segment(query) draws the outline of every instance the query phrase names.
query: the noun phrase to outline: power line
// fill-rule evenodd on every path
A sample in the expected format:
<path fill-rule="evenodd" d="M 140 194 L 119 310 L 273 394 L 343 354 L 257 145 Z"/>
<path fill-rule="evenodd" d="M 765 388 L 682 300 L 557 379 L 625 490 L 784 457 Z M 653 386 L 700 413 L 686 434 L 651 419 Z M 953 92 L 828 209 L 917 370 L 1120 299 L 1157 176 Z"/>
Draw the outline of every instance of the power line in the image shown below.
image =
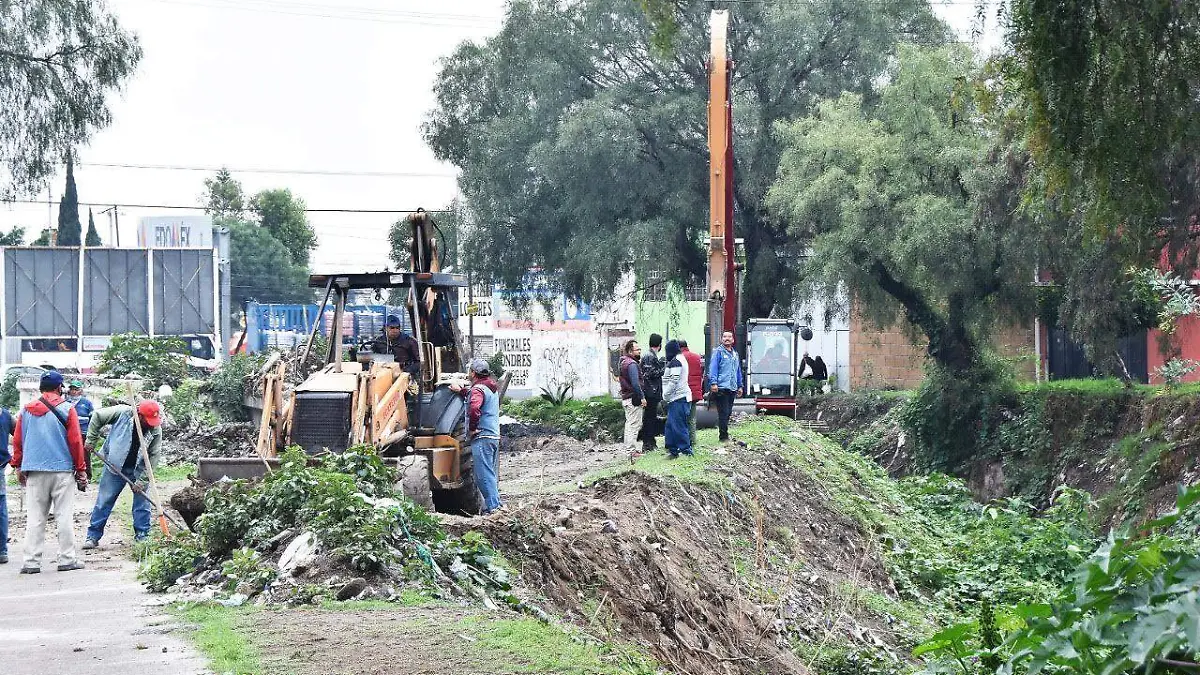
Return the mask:
<path fill-rule="evenodd" d="M 243 0 L 227 3 L 222 0 L 152 0 L 158 3 L 201 7 L 213 9 L 236 10 L 303 17 L 359 21 L 381 24 L 398 24 L 440 27 L 485 28 L 494 26 L 501 19 L 472 15 L 434 14 L 363 8 L 344 8 L 332 6 L 274 3 L 254 3 Z"/>
<path fill-rule="evenodd" d="M 80 162 L 78 166 L 148 170 L 192 171 L 214 173 L 223 169 L 235 174 L 239 173 L 287 175 L 343 176 L 364 177 L 435 177 L 454 178 L 457 174 L 446 172 L 404 172 L 370 171 L 317 170 L 303 169 L 251 168 L 238 168 L 203 166 L 145 164 L 102 162 Z"/>
<path fill-rule="evenodd" d="M 157 204 L 137 204 L 102 202 L 86 202 L 80 201 L 79 206 L 113 206 L 122 208 L 205 211 L 208 207 L 200 206 L 169 205 Z M 349 213 L 382 214 L 409 213 L 417 211 L 417 208 L 401 209 L 381 209 L 315 208 L 305 208 L 304 213 Z M 0 205 L 7 203 L 48 205 L 54 205 L 59 203 L 47 200 L 10 200 L 6 201 L 0 201 Z M 439 209 L 424 209 L 430 213 L 446 213 L 450 211 Z"/>

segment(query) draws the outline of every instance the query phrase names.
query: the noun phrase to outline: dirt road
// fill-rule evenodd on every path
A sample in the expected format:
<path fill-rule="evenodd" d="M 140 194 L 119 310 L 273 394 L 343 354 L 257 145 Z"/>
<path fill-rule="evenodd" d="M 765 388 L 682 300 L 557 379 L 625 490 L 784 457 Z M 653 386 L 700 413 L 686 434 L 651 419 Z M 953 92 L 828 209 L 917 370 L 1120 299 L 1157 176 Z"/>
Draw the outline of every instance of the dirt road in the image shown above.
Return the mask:
<path fill-rule="evenodd" d="M 10 563 L 0 567 L 0 645 L 4 672 L 25 675 L 68 672 L 72 675 L 149 672 L 159 675 L 189 675 L 208 672 L 205 660 L 183 639 L 177 623 L 146 603 L 151 599 L 136 579 L 136 567 L 129 557 L 131 497 L 124 493 L 109 522 L 102 548 L 82 553 L 85 570 L 59 573 L 54 562 L 57 530 L 53 523 L 48 527 L 42 574 L 20 575 L 25 519 L 22 488 L 11 484 L 8 496 L 10 519 Z M 95 485 L 85 493 L 76 493 L 74 528 L 77 546 L 82 545 L 88 519 L 96 494 Z"/>

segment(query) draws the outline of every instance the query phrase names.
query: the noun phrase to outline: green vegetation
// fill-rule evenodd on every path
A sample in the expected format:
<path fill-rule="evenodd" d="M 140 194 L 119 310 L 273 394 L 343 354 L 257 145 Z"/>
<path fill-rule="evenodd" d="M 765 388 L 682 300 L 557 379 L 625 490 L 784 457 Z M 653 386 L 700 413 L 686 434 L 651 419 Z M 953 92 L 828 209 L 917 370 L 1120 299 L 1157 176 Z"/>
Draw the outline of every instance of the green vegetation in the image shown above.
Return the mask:
<path fill-rule="evenodd" d="M 337 562 L 358 573 L 388 574 L 397 569 L 404 580 L 431 589 L 445 582 L 441 572 L 449 575 L 457 585 L 482 588 L 515 607 L 521 604 L 510 592 L 510 567 L 476 531 L 457 537 L 448 535 L 437 520 L 416 504 L 394 491 L 395 473 L 384 465 L 373 449 L 362 445 L 339 455 L 327 455 L 319 466 L 307 466 L 308 457 L 296 447 L 284 452 L 280 468 L 254 484 L 242 480 L 206 493 L 205 513 L 196 521 L 197 537 L 181 536 L 170 540 L 154 539 L 141 551 L 141 577 L 151 590 L 160 591 L 169 587 L 180 575 L 204 567 L 219 567 L 232 584 L 246 582 L 257 589 L 270 581 L 269 575 L 257 570 L 261 559 L 256 551 L 288 527 L 309 530 Z"/>
<path fill-rule="evenodd" d="M 674 478 L 684 483 L 706 485 L 716 489 L 727 489 L 731 486 L 728 477 L 710 470 L 715 462 L 719 461 L 719 456 L 713 453 L 716 446 L 716 432 L 712 430 L 700 430 L 697 435 L 697 446 L 694 457 L 682 456 L 672 461 L 663 452 L 653 452 L 640 457 L 631 464 L 611 467 L 591 472 L 584 477 L 583 481 L 587 484 L 594 484 L 600 481 L 633 472 L 664 478 Z"/>
<path fill-rule="evenodd" d="M 517 665 L 513 672 L 538 673 L 552 673 L 556 675 L 653 675 L 658 671 L 655 665 L 633 648 L 620 647 L 586 638 L 582 633 L 531 619 L 519 619 L 490 621 L 468 618 L 459 623 L 458 628 L 478 636 L 480 647 L 507 656 Z"/>
<path fill-rule="evenodd" d="M 111 343 L 97 359 L 97 371 L 115 378 L 123 378 L 130 375 L 138 375 L 145 379 L 144 387 L 150 389 L 157 388 L 164 383 L 177 388 L 187 375 L 186 346 L 181 339 L 174 337 L 151 337 L 131 333 L 113 336 Z"/>
<path fill-rule="evenodd" d="M 186 480 L 190 476 L 196 475 L 197 467 L 195 463 L 183 463 L 179 464 L 166 465 L 155 468 L 155 478 L 159 483 L 174 481 L 181 481 Z M 100 462 L 93 458 L 96 463 Z M 100 468 L 97 464 L 95 468 Z"/>
<path fill-rule="evenodd" d="M 4 377 L 2 383 L 0 383 L 0 408 L 8 409 L 14 413 L 20 402 L 19 396 L 20 396 L 17 386 L 18 374 L 14 372 Z"/>
<path fill-rule="evenodd" d="M 214 426 L 218 421 L 208 396 L 205 392 L 206 387 L 205 383 L 194 379 L 186 379 L 173 389 L 171 396 L 164 401 L 164 407 L 169 417 L 176 425 L 185 426 L 190 426 L 194 424 Z"/>
<path fill-rule="evenodd" d="M 622 438 L 624 423 L 624 413 L 620 401 L 610 396 L 596 396 L 585 401 L 570 399 L 564 400 L 557 405 L 541 397 L 506 403 L 502 412 L 525 421 L 542 424 L 559 430 L 577 439 L 616 440 Z"/>
<path fill-rule="evenodd" d="M 239 617 L 258 610 L 250 608 L 234 608 L 205 604 L 185 604 L 170 609 L 173 613 L 194 626 L 190 637 L 208 660 L 211 671 L 219 673 L 234 673 L 241 675 L 263 672 L 258 651 L 243 633 Z"/>

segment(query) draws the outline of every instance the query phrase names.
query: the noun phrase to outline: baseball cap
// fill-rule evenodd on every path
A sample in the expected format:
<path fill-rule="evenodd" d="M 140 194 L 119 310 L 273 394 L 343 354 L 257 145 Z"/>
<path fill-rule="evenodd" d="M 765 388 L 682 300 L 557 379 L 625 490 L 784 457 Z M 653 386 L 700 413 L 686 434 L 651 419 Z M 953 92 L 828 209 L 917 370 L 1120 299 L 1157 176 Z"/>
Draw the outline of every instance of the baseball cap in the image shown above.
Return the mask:
<path fill-rule="evenodd" d="M 69 382 L 69 386 L 72 388 L 77 388 L 81 389 L 84 388 L 84 384 L 80 379 L 75 379 Z"/>
<path fill-rule="evenodd" d="M 63 378 L 62 374 L 56 371 L 50 371 L 43 374 L 40 379 L 40 388 L 45 389 L 48 387 L 61 387 L 63 383 Z"/>
<path fill-rule="evenodd" d="M 401 327 L 402 323 L 399 317 L 393 314 L 394 315 L 388 315 L 386 319 L 386 327 Z"/>
<path fill-rule="evenodd" d="M 469 367 L 471 372 L 480 375 L 486 375 L 490 374 L 490 368 L 488 362 L 479 358 L 475 358 L 470 362 Z"/>
<path fill-rule="evenodd" d="M 160 406 L 157 402 L 149 400 L 144 400 L 137 404 L 137 411 L 139 415 L 149 427 L 157 427 L 162 423 Z"/>

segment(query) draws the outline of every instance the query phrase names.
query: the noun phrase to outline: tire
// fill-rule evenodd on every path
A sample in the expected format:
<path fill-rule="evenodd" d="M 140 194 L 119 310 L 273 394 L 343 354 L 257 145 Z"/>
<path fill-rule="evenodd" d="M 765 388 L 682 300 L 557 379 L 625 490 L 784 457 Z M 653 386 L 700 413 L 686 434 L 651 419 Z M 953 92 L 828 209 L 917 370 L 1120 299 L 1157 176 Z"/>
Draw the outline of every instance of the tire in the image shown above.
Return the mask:
<path fill-rule="evenodd" d="M 432 499 L 437 511 L 462 516 L 476 516 L 483 512 L 483 498 L 476 485 L 472 469 L 468 468 L 462 474 L 464 484 L 459 488 L 447 490 L 433 490 Z"/>
<path fill-rule="evenodd" d="M 403 494 L 419 505 L 428 510 L 434 510 L 435 504 L 429 476 L 429 459 L 420 455 L 411 455 L 400 459 L 397 469 L 398 479 L 395 487 Z"/>

